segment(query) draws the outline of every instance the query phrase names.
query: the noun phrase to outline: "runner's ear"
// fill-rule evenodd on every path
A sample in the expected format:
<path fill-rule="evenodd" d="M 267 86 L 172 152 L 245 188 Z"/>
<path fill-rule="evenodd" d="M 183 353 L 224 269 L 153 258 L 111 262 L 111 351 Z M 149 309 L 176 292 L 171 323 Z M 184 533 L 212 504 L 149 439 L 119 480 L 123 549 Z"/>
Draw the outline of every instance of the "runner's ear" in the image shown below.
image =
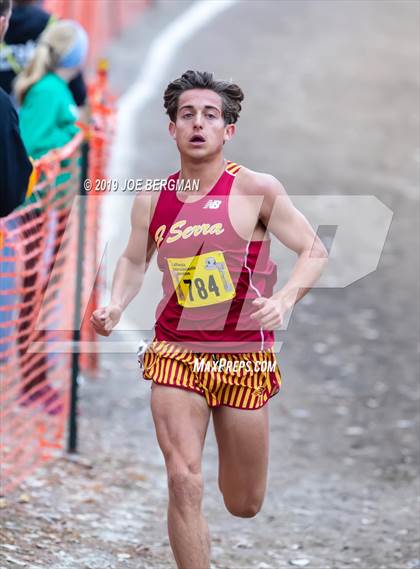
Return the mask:
<path fill-rule="evenodd" d="M 168 128 L 170 134 L 173 139 L 176 140 L 176 130 L 175 123 L 171 121 L 170 122 Z"/>
<path fill-rule="evenodd" d="M 232 139 L 236 131 L 236 125 L 234 124 L 230 124 L 225 127 L 224 140 L 224 142 L 228 141 Z"/>

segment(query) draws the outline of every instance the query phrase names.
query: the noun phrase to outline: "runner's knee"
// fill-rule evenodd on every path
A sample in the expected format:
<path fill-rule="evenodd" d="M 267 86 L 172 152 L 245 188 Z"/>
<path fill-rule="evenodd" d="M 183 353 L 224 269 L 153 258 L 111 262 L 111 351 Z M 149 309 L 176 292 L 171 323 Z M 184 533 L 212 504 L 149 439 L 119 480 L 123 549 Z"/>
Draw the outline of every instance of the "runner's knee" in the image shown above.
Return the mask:
<path fill-rule="evenodd" d="M 251 495 L 251 496 L 245 498 L 239 499 L 234 499 L 224 496 L 224 502 L 227 509 L 233 516 L 244 518 L 248 518 L 255 517 L 261 509 L 263 502 L 263 497 L 255 496 Z"/>
<path fill-rule="evenodd" d="M 195 472 L 186 465 L 175 467 L 168 467 L 168 486 L 170 498 L 176 502 L 179 507 L 199 507 L 201 504 L 203 493 L 203 481 L 201 472 Z"/>

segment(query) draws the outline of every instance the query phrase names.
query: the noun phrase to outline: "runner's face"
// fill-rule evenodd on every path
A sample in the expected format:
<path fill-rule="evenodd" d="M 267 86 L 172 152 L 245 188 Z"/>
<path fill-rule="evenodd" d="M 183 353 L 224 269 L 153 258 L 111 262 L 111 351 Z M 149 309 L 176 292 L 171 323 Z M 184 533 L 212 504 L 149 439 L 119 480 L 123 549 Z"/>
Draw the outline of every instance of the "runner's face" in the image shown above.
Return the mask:
<path fill-rule="evenodd" d="M 193 89 L 182 93 L 179 99 L 176 123 L 171 122 L 169 126 L 170 133 L 176 142 L 180 153 L 190 157 L 203 158 L 222 151 L 224 142 L 231 139 L 235 131 L 235 125 L 225 125 L 222 115 L 222 98 L 212 90 L 202 89 Z"/>

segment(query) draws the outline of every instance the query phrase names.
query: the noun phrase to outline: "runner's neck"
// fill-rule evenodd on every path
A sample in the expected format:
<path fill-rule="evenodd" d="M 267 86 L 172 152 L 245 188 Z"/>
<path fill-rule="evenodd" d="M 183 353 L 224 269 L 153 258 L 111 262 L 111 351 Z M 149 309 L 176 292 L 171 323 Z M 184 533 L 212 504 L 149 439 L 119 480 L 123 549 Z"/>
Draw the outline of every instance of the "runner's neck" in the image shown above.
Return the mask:
<path fill-rule="evenodd" d="M 199 190 L 193 194 L 196 196 L 204 196 L 210 192 L 220 178 L 226 168 L 227 162 L 223 157 L 222 160 L 212 163 L 205 162 L 198 164 L 185 163 L 184 161 L 181 161 L 181 167 L 178 179 L 188 181 L 199 180 Z"/>

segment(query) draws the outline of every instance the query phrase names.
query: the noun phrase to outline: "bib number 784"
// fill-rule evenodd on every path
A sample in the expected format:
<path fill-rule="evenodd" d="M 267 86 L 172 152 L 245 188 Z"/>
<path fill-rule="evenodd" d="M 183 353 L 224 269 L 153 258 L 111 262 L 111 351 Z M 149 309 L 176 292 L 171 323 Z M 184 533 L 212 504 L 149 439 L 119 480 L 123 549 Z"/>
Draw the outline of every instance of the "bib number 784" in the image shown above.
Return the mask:
<path fill-rule="evenodd" d="M 193 303 L 194 299 L 194 288 L 199 297 L 204 300 L 208 298 L 209 293 L 213 293 L 218 297 L 220 296 L 220 292 L 219 288 L 213 275 L 210 275 L 208 279 L 207 287 L 205 282 L 202 278 L 186 279 L 181 280 L 183 283 L 188 286 L 188 294 L 189 298 Z"/>
<path fill-rule="evenodd" d="M 235 295 L 234 287 L 222 252 L 218 251 L 213 252 L 186 258 L 168 258 L 167 261 L 179 304 L 190 308 L 206 306 L 223 302 L 232 299 Z"/>

